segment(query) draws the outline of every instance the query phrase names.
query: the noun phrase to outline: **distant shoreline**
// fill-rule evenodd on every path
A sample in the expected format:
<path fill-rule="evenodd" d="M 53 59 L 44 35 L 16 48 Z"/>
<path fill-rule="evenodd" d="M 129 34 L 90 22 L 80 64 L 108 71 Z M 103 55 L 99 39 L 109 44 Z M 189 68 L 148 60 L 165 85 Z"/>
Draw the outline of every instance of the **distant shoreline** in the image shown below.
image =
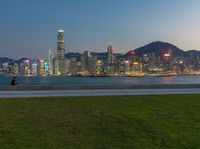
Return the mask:
<path fill-rule="evenodd" d="M 92 77 L 96 78 L 109 77 L 171 77 L 186 76 L 200 76 L 200 74 L 182 74 L 178 75 L 172 74 L 157 74 L 141 75 L 108 75 L 102 76 L 104 75 L 100 76 L 102 75 L 97 76 L 99 75 L 84 75 L 86 76 L 80 75 L 61 75 L 59 76 L 55 75 L 40 76 L 28 75 L 30 76 L 16 75 L 12 74 L 8 75 L 4 75 L 0 74 L 0 77 L 10 77 L 14 76 L 19 77 L 83 77 L 81 78 L 87 77 L 85 78 Z"/>

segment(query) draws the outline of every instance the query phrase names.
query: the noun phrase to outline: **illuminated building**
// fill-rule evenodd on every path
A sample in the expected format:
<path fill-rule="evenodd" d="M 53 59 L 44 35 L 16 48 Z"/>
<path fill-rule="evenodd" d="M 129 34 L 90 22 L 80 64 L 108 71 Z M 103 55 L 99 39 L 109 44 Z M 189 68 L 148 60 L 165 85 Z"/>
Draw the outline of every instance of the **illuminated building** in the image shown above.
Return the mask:
<path fill-rule="evenodd" d="M 41 76 L 45 76 L 46 75 L 45 72 L 45 61 L 42 59 L 38 61 L 38 74 Z"/>
<path fill-rule="evenodd" d="M 157 57 L 156 58 L 155 53 L 150 53 L 146 55 L 149 57 L 149 63 L 148 61 L 149 67 L 149 73 L 154 73 L 152 74 L 156 73 L 155 69 L 156 70 L 158 66 Z"/>
<path fill-rule="evenodd" d="M 128 61 L 124 61 L 124 71 L 123 69 L 124 73 L 125 74 L 129 74 L 130 72 L 130 62 Z"/>
<path fill-rule="evenodd" d="M 19 75 L 25 75 L 24 63 L 20 63 L 19 66 Z"/>
<path fill-rule="evenodd" d="M 85 51 L 83 54 L 82 60 L 82 64 L 83 70 L 84 75 L 90 75 L 94 73 L 95 63 L 94 57 L 93 57 L 89 51 Z"/>
<path fill-rule="evenodd" d="M 119 64 L 119 70 L 118 71 L 120 75 L 124 75 L 125 71 L 124 65 L 124 61 L 121 61 Z"/>
<path fill-rule="evenodd" d="M 82 68 L 82 62 L 81 61 L 77 61 L 77 75 L 83 75 Z"/>
<path fill-rule="evenodd" d="M 53 67 L 54 65 L 53 69 L 53 73 L 56 75 L 60 75 L 61 73 L 60 74 L 59 69 L 58 60 L 56 56 L 53 61 Z M 56 53 L 56 55 L 57 55 L 57 54 Z"/>
<path fill-rule="evenodd" d="M 144 74 L 148 74 L 149 72 L 149 61 L 150 59 L 147 54 L 144 54 L 141 59 L 142 65 L 142 71 Z"/>
<path fill-rule="evenodd" d="M 128 52 L 128 56 L 127 54 L 130 68 L 130 70 L 129 70 L 131 75 L 139 75 L 140 71 L 140 59 L 136 53 L 136 51 L 134 50 L 130 50 L 132 51 Z"/>
<path fill-rule="evenodd" d="M 103 67 L 104 67 L 103 61 L 99 60 L 97 60 L 95 66 L 95 74 L 98 75 L 104 75 L 104 71 Z"/>
<path fill-rule="evenodd" d="M 47 61 L 48 65 L 48 75 L 52 75 L 53 73 L 53 54 L 51 50 L 49 50 L 48 57 L 48 63 Z"/>
<path fill-rule="evenodd" d="M 172 67 L 173 63 L 172 58 L 173 58 L 172 51 L 173 50 L 169 49 L 163 54 L 163 69 L 165 73 L 170 73 L 172 70 L 173 65 Z"/>
<path fill-rule="evenodd" d="M 70 61 L 69 59 L 65 59 L 65 71 L 68 76 L 69 74 Z"/>
<path fill-rule="evenodd" d="M 24 60 L 24 75 L 26 76 L 30 75 L 30 62 L 27 58 L 27 60 Z"/>
<path fill-rule="evenodd" d="M 18 63 L 14 63 L 12 67 L 12 74 L 18 75 L 19 73 L 19 67 Z"/>
<path fill-rule="evenodd" d="M 121 63 L 117 64 L 119 65 L 118 68 L 118 74 L 121 75 L 129 75 L 130 73 L 130 62 L 127 60 L 123 60 L 119 62 Z"/>
<path fill-rule="evenodd" d="M 129 50 L 127 57 L 128 55 L 128 60 L 131 62 L 136 60 L 137 58 L 137 56 L 135 50 L 131 50 L 130 52 Z"/>
<path fill-rule="evenodd" d="M 114 50 L 111 43 L 110 43 L 107 48 L 107 65 L 106 74 L 109 75 L 113 74 L 114 72 L 113 73 L 114 69 Z"/>
<path fill-rule="evenodd" d="M 163 54 L 163 59 L 166 60 L 172 60 L 173 54 L 172 56 L 172 51 L 173 50 L 169 49 Z"/>
<path fill-rule="evenodd" d="M 8 74 L 9 72 L 9 63 L 5 62 L 2 64 L 2 69 L 3 73 Z"/>
<path fill-rule="evenodd" d="M 108 56 L 107 54 L 107 59 L 108 65 L 112 65 L 114 62 L 114 50 L 111 43 L 110 43 L 107 48 L 107 52 Z"/>
<path fill-rule="evenodd" d="M 75 57 L 71 57 L 73 58 L 70 58 L 69 67 L 69 74 L 72 75 L 77 75 L 77 59 Z"/>
<path fill-rule="evenodd" d="M 44 65 L 44 72 L 45 70 L 44 75 L 47 76 L 49 75 L 49 67 L 48 60 L 45 60 Z"/>
<path fill-rule="evenodd" d="M 32 62 L 31 73 L 33 76 L 37 76 L 38 74 L 38 65 L 36 60 L 35 60 Z"/>
<path fill-rule="evenodd" d="M 61 75 L 65 74 L 65 45 L 64 36 L 64 32 L 63 30 L 59 30 L 58 32 L 57 45 L 57 51 L 56 60 L 57 66 L 55 67 L 58 67 L 58 71 L 57 74 L 61 74 Z"/>

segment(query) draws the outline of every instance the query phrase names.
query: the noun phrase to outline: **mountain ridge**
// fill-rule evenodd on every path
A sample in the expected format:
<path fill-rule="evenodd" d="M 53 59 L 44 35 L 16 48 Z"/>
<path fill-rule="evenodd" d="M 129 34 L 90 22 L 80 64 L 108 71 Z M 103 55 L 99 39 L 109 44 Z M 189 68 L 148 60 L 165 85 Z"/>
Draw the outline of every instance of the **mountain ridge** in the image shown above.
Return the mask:
<path fill-rule="evenodd" d="M 154 53 L 156 57 L 157 56 L 161 56 L 167 51 L 170 49 L 172 50 L 173 56 L 174 57 L 180 56 L 184 57 L 188 57 L 188 55 L 187 51 L 185 51 L 170 43 L 166 42 L 158 41 L 154 41 L 156 42 L 152 42 L 144 46 L 137 48 L 135 51 L 138 56 L 142 56 L 144 54 L 150 53 Z"/>
<path fill-rule="evenodd" d="M 200 51 L 198 50 L 189 50 L 185 51 L 170 43 L 161 41 L 156 41 L 148 44 L 135 49 L 135 50 L 128 51 L 124 56 L 126 57 L 133 51 L 137 56 L 141 56 L 145 54 L 152 53 L 154 53 L 156 57 L 157 56 L 162 56 L 167 50 L 171 49 L 172 51 L 172 56 L 175 57 L 179 56 L 184 57 L 188 57 L 192 55 L 193 56 L 200 56 Z M 30 59 L 28 58 L 21 58 L 17 60 L 12 59 L 10 58 L 4 57 L 0 57 L 0 62 L 13 62 L 11 61 L 19 62 L 23 61 L 25 59 Z M 96 57 L 103 60 L 107 60 L 106 59 L 107 52 L 91 52 L 91 55 L 98 56 Z M 75 57 L 79 60 L 81 60 L 81 53 L 73 52 L 69 52 L 71 53 L 66 53 L 65 56 L 66 58 Z M 117 53 L 114 54 L 119 56 L 117 57 L 123 57 L 121 54 Z"/>

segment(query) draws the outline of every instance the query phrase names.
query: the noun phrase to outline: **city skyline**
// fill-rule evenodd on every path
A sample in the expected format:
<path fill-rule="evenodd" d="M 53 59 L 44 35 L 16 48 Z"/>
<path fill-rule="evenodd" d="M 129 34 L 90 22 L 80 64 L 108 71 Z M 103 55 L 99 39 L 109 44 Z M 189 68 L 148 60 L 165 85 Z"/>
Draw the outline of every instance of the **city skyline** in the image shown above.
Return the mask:
<path fill-rule="evenodd" d="M 1 57 L 19 58 L 24 57 L 37 58 L 46 57 L 48 51 L 52 50 L 55 54 L 56 50 L 56 38 L 57 30 L 61 29 L 65 30 L 66 44 L 66 51 L 71 52 L 78 52 L 82 53 L 87 50 L 91 51 L 100 52 L 105 51 L 110 40 L 115 48 L 115 52 L 125 52 L 142 46 L 153 41 L 164 41 L 175 44 L 183 50 L 200 49 L 198 41 L 200 38 L 200 30 L 199 28 L 200 22 L 198 18 L 200 11 L 198 8 L 199 1 L 195 0 L 188 1 L 172 0 L 161 2 L 157 0 L 151 0 L 150 2 L 135 0 L 127 0 L 122 2 L 113 0 L 92 1 L 90 0 L 83 1 L 77 0 L 73 1 L 71 0 L 65 1 L 61 0 L 58 2 L 53 0 L 49 1 L 28 1 L 20 0 L 16 2 L 2 0 L 0 7 L 0 17 L 2 18 L 0 32 L 1 30 L 0 41 L 0 53 Z"/>

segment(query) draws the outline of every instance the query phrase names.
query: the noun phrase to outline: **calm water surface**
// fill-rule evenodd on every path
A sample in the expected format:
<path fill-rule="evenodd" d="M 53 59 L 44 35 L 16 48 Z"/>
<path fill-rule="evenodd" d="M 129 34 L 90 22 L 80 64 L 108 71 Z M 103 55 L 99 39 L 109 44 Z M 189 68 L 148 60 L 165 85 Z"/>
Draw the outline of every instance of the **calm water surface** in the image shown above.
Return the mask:
<path fill-rule="evenodd" d="M 119 84 L 127 84 L 131 85 L 138 84 L 200 84 L 200 76 L 184 76 L 164 77 L 58 77 L 52 76 L 54 77 L 17 77 L 19 84 L 24 85 L 89 85 L 94 84 L 92 85 L 99 84 L 114 84 L 112 85 Z M 0 85 L 9 85 L 12 78 L 13 77 L 1 76 L 0 77 Z"/>

